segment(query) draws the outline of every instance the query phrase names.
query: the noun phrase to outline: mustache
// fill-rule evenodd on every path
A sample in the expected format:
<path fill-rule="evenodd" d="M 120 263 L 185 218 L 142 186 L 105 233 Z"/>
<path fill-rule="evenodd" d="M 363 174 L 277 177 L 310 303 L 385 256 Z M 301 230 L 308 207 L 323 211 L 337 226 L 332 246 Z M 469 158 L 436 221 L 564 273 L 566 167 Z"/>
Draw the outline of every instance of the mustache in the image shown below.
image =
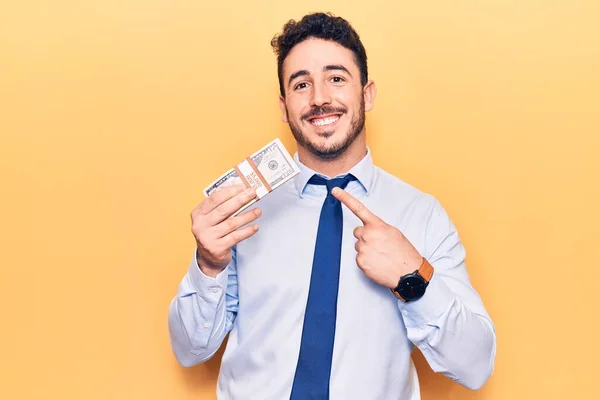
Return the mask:
<path fill-rule="evenodd" d="M 322 107 L 314 107 L 308 112 L 302 115 L 301 119 L 306 120 L 310 118 L 333 113 L 340 113 L 344 114 L 347 113 L 347 109 L 344 107 L 320 106 Z"/>

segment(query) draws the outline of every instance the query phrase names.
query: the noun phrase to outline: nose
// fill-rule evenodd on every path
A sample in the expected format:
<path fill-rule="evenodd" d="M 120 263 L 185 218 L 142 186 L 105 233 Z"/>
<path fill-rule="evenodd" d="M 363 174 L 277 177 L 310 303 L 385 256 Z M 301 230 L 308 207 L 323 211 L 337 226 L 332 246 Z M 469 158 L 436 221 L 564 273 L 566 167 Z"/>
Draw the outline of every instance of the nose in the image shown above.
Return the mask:
<path fill-rule="evenodd" d="M 314 82 L 313 87 L 310 105 L 314 107 L 319 107 L 325 104 L 331 104 L 331 96 L 327 87 L 325 84 Z"/>

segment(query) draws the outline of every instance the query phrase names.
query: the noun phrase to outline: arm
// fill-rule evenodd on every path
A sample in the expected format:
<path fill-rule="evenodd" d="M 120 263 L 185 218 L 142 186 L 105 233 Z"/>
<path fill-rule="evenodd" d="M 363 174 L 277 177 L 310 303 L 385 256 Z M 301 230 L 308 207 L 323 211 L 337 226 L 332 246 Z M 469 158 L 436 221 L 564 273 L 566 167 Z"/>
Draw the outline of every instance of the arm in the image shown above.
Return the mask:
<path fill-rule="evenodd" d="M 422 352 L 432 369 L 473 390 L 480 389 L 492 374 L 496 350 L 496 341 L 495 328 L 483 305 L 481 298 L 470 283 L 465 264 L 465 251 L 455 227 L 441 205 L 436 200 L 426 228 L 425 258 L 433 265 L 435 272 L 424 296 L 415 302 L 405 303 L 399 300 L 398 305 L 403 317 L 409 338 Z"/>
<path fill-rule="evenodd" d="M 172 349 L 178 361 L 185 366 L 192 366 L 210 359 L 221 345 L 226 334 L 231 330 L 238 308 L 238 294 L 236 260 L 236 247 L 238 243 L 255 234 L 258 229 L 258 225 L 247 225 L 260 217 L 260 210 L 256 209 L 232 216 L 238 210 L 256 195 L 254 189 L 246 189 L 243 184 L 215 190 L 191 212 L 192 232 L 196 240 L 196 251 L 187 273 L 180 284 L 176 297 L 171 301 L 168 316 L 168 325 Z"/>
<path fill-rule="evenodd" d="M 424 296 L 413 302 L 405 303 L 398 299 L 398 306 L 405 323 L 409 340 L 422 350 L 423 354 L 434 371 L 440 372 L 470 389 L 478 389 L 486 382 L 492 372 L 496 349 L 495 329 L 477 293 L 470 284 L 465 265 L 465 252 L 455 228 L 438 201 L 434 199 L 428 220 L 425 224 L 425 244 L 422 256 L 398 228 L 388 224 L 369 210 L 359 201 L 344 190 L 335 187 L 331 193 L 348 207 L 364 224 L 354 229 L 357 265 L 370 279 L 388 288 L 396 287 L 400 277 L 417 269 L 425 258 L 431 263 L 435 271 Z"/>
<path fill-rule="evenodd" d="M 176 358 L 184 366 L 189 367 L 207 361 L 216 353 L 233 324 L 237 313 L 238 305 L 238 293 L 236 269 L 235 246 L 232 250 L 232 259 L 225 269 L 214 278 L 205 275 L 199 268 L 196 255 L 192 259 L 190 267 L 179 286 L 177 294 L 170 304 L 168 316 L 168 323 L 171 345 Z"/>

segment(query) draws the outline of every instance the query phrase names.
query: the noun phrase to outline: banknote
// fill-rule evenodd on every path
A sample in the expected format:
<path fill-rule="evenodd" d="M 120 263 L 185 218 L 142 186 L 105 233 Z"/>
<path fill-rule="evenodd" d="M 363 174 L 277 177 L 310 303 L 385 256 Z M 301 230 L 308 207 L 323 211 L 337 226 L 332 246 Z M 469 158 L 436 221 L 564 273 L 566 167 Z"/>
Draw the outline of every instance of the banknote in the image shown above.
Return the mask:
<path fill-rule="evenodd" d="M 238 214 L 248 207 L 253 204 L 297 175 L 300 171 L 298 166 L 279 138 L 276 138 L 220 176 L 203 190 L 205 196 L 209 196 L 216 189 L 244 183 L 247 187 L 252 187 L 256 190 L 257 196 L 237 211 L 234 215 Z"/>

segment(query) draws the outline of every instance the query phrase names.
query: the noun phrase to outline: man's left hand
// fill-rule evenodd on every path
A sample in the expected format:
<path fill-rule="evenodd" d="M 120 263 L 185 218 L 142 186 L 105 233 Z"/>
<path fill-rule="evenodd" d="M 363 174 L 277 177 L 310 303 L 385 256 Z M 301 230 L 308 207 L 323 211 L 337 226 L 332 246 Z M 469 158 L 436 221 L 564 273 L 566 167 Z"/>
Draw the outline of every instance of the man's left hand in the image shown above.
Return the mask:
<path fill-rule="evenodd" d="M 358 253 L 356 259 L 357 264 L 365 274 L 369 278 L 383 286 L 394 289 L 403 275 L 411 273 L 419 268 L 423 262 L 423 258 L 406 237 L 396 228 L 386 223 L 380 218 L 369 210 L 358 200 L 352 196 L 346 191 L 336 187 L 332 193 L 339 201 L 345 205 L 362 221 L 363 225 L 355 228 L 354 235 L 357 239 L 355 247 Z"/>

